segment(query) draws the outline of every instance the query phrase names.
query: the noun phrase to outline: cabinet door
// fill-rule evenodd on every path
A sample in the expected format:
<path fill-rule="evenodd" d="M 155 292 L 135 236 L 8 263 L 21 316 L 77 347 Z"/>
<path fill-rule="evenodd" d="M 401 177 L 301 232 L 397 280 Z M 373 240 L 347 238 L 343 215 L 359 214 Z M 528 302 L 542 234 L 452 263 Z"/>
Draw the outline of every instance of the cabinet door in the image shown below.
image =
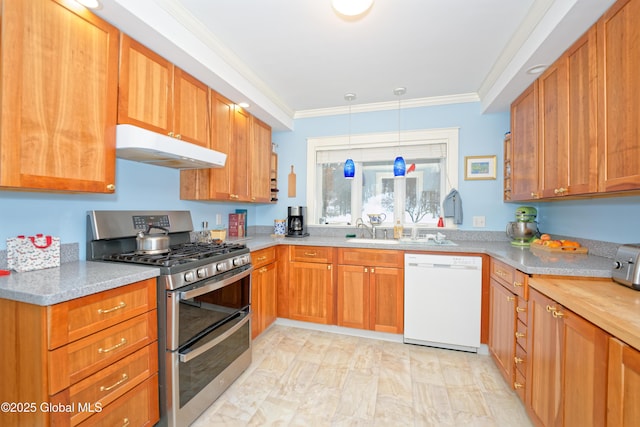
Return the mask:
<path fill-rule="evenodd" d="M 262 309 L 262 330 L 268 328 L 277 318 L 277 262 L 274 262 L 262 268 L 265 270 L 261 272 L 262 276 L 262 287 L 261 291 Z"/>
<path fill-rule="evenodd" d="M 173 65 L 168 61 L 128 36 L 123 34 L 121 38 L 120 53 L 120 75 L 118 101 L 118 123 L 135 125 L 162 134 L 169 135 L 172 131 L 173 126 L 172 115 L 172 95 Z"/>
<path fill-rule="evenodd" d="M 516 297 L 493 278 L 490 281 L 490 297 L 489 330 L 488 345 L 491 353 L 499 368 L 501 373 L 509 385 L 512 386 L 514 382 L 514 367 L 516 319 Z"/>
<path fill-rule="evenodd" d="M 251 135 L 250 155 L 251 165 L 250 169 L 251 177 L 251 200 L 254 202 L 260 202 L 265 203 L 271 201 L 271 181 L 270 181 L 272 144 L 271 146 L 271 128 L 260 120 L 252 117 L 251 122 Z"/>
<path fill-rule="evenodd" d="M 527 352 L 528 358 L 528 368 L 526 386 L 526 406 L 529 414 L 535 424 L 549 427 L 560 426 L 562 421 L 561 404 L 562 398 L 561 363 L 562 335 L 560 329 L 560 322 L 552 316 L 553 311 L 561 308 L 554 301 L 536 291 L 531 288 L 529 296 L 529 312 L 528 325 L 530 336 Z"/>
<path fill-rule="evenodd" d="M 243 109 L 235 105 L 235 110 L 233 116 L 233 128 L 232 149 L 226 153 L 233 154 L 227 159 L 231 161 L 231 166 L 230 170 L 231 174 L 231 199 L 235 201 L 251 201 L 250 190 L 250 162 L 249 158 L 250 118 L 249 114 Z"/>
<path fill-rule="evenodd" d="M 640 396 L 640 352 L 615 338 L 611 338 L 609 344 L 607 412 L 607 425 L 625 427 L 637 426 L 640 421 L 640 405 L 638 405 L 638 396 Z"/>
<path fill-rule="evenodd" d="M 227 154 L 226 165 L 222 168 L 207 169 L 206 173 L 208 177 L 210 188 L 207 198 L 222 200 L 229 200 L 231 192 L 231 179 L 234 168 L 233 159 L 236 154 L 232 145 L 234 106 L 232 102 L 217 93 L 211 92 L 211 102 L 213 127 L 211 147 L 216 150 Z"/>
<path fill-rule="evenodd" d="M 381 332 L 385 332 L 398 334 L 403 333 L 404 311 L 404 278 L 403 269 L 382 267 L 373 267 L 369 269 L 370 277 L 370 329 Z"/>
<path fill-rule="evenodd" d="M 209 148 L 210 142 L 210 125 L 211 119 L 209 109 L 209 89 L 206 85 L 175 66 L 174 70 L 173 101 L 174 120 L 173 131 L 176 138 L 204 147 Z"/>
<path fill-rule="evenodd" d="M 2 44 L 0 61 L 3 70 L 1 86 L 0 149 L 2 160 L 0 167 L 0 187 L 64 191 L 109 193 L 115 190 L 115 126 L 117 117 L 118 45 L 118 30 L 73 2 L 59 2 L 48 0 L 2 2 Z"/>
<path fill-rule="evenodd" d="M 252 314 L 251 323 L 252 339 L 255 339 L 263 330 L 263 306 L 262 301 L 263 275 L 261 271 L 263 267 L 251 273 L 251 308 Z"/>
<path fill-rule="evenodd" d="M 369 287 L 369 267 L 354 265 L 338 265 L 337 294 L 337 325 L 347 327 L 362 329 L 369 329 L 369 302 L 370 298 Z"/>
<path fill-rule="evenodd" d="M 332 309 L 334 288 L 332 270 L 331 264 L 314 263 L 304 262 L 290 262 L 289 267 L 289 318 L 296 320 L 306 321 L 324 324 L 331 324 L 333 321 L 333 313 Z"/>
<path fill-rule="evenodd" d="M 562 425 L 566 427 L 606 426 L 606 406 L 607 364 L 609 336 L 601 329 L 584 319 L 568 310 L 557 311 L 555 316 L 561 316 L 563 328 L 563 340 L 564 344 L 562 354 L 563 400 L 562 404 L 563 420 Z"/>
<path fill-rule="evenodd" d="M 599 191 L 614 191 L 635 189 L 640 188 L 640 127 L 640 82 L 637 71 L 640 67 L 640 26 L 636 24 L 640 19 L 640 2 L 633 0 L 620 0 L 598 21 L 598 62 L 599 100 L 603 105 L 599 112 L 598 132 L 600 168 Z"/>
<path fill-rule="evenodd" d="M 527 200 L 539 198 L 538 187 L 538 84 L 537 80 L 514 101 L 511 107 L 512 154 L 512 187 L 511 200 Z"/>
<path fill-rule="evenodd" d="M 567 107 L 568 87 L 568 81 L 566 61 L 566 57 L 562 57 L 544 72 L 538 80 L 539 96 L 539 122 L 538 137 L 540 159 L 539 168 L 539 181 L 540 195 L 545 198 L 560 196 L 566 194 L 569 155 L 568 150 L 568 111 Z"/>
<path fill-rule="evenodd" d="M 597 158 L 597 82 L 596 35 L 596 27 L 594 26 L 567 51 L 568 97 L 567 101 L 568 109 L 568 169 L 567 194 L 571 195 L 592 193 L 597 191 L 598 164 Z"/>

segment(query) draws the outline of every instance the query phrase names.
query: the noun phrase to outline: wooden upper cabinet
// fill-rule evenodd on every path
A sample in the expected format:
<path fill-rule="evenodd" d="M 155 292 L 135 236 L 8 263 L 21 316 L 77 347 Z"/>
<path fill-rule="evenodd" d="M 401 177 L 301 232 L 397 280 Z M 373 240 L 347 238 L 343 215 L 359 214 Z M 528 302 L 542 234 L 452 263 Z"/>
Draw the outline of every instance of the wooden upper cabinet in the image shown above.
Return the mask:
<path fill-rule="evenodd" d="M 271 127 L 253 116 L 251 122 L 251 143 L 250 147 L 251 157 L 251 179 L 250 183 L 251 189 L 251 198 L 253 202 L 271 202 L 271 183 L 270 178 L 271 174 L 271 155 L 272 151 L 271 136 Z"/>
<path fill-rule="evenodd" d="M 599 139 L 599 190 L 608 192 L 640 188 L 640 104 L 640 80 L 637 75 L 640 64 L 640 28 L 637 24 L 640 20 L 640 0 L 620 0 L 609 9 L 597 23 L 598 43 L 598 71 L 599 97 L 602 107 L 599 111 L 598 123 Z"/>
<path fill-rule="evenodd" d="M 170 62 L 125 34 L 121 37 L 119 97 L 118 104 L 118 124 L 130 124 L 206 147 L 210 144 L 209 88 L 204 84 L 174 65 Z"/>
<path fill-rule="evenodd" d="M 233 120 L 233 135 L 231 149 L 227 154 L 228 155 L 227 162 L 230 162 L 231 184 L 231 191 L 230 198 L 234 201 L 251 201 L 250 177 L 252 173 L 250 169 L 251 165 L 250 152 L 250 135 L 251 117 L 245 110 L 238 106 L 235 106 Z M 268 172 L 263 179 L 268 180 Z"/>
<path fill-rule="evenodd" d="M 118 30 L 74 3 L 49 0 L 13 1 L 2 2 L 0 62 L 3 70 L 0 91 L 2 114 L 0 118 L 0 188 L 109 193 L 115 190 L 115 128 L 117 113 Z"/>
<path fill-rule="evenodd" d="M 525 200 L 536 199 L 540 197 L 538 186 L 538 107 L 538 81 L 536 80 L 511 104 L 511 138 L 512 148 L 511 153 L 512 185 L 511 200 Z"/>

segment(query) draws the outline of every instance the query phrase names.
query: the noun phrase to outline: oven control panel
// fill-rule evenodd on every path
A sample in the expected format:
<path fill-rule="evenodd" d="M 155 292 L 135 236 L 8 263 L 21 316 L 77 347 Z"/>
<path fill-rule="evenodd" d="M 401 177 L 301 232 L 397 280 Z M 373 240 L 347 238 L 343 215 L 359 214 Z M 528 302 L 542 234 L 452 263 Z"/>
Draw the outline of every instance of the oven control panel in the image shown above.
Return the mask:
<path fill-rule="evenodd" d="M 182 278 L 185 283 L 193 283 L 225 272 L 251 263 L 251 257 L 249 253 L 246 254 L 238 255 L 228 259 L 193 269 L 182 273 Z"/>
<path fill-rule="evenodd" d="M 146 230 L 149 225 L 166 228 L 170 228 L 170 223 L 168 215 L 133 215 L 133 221 L 134 229 L 139 230 Z"/>

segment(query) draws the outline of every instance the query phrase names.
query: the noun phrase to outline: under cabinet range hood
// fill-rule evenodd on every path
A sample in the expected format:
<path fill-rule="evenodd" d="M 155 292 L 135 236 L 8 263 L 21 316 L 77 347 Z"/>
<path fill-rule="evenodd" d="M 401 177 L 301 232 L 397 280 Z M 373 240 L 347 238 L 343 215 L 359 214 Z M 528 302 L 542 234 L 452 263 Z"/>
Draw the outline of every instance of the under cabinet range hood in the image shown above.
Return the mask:
<path fill-rule="evenodd" d="M 178 139 L 147 130 L 133 125 L 124 124 L 116 126 L 116 153 L 117 157 L 129 160 L 178 169 L 202 169 L 224 167 L 227 155 L 223 153 L 209 149 Z"/>

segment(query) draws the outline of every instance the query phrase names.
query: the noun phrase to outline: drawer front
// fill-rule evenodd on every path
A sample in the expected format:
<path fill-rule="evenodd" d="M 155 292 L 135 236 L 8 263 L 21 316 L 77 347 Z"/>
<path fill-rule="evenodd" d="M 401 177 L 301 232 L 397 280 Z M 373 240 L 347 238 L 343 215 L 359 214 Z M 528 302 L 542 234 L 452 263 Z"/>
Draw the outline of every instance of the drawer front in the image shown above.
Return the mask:
<path fill-rule="evenodd" d="M 66 344 L 72 342 L 156 308 L 156 279 L 154 278 L 95 294 L 58 304 L 48 307 L 49 343 L 49 349 L 54 349 Z"/>
<path fill-rule="evenodd" d="M 518 321 L 517 324 L 517 329 L 515 333 L 516 339 L 516 343 L 523 348 L 527 348 L 526 341 L 527 343 L 527 325 L 520 321 Z"/>
<path fill-rule="evenodd" d="M 338 250 L 338 264 L 371 266 L 380 267 L 384 267 L 403 268 L 404 264 L 404 251 L 393 250 L 363 249 L 342 248 Z"/>
<path fill-rule="evenodd" d="M 158 367 L 157 342 L 153 343 L 79 382 L 52 397 L 52 403 L 62 405 L 73 405 L 74 413 L 56 412 L 52 414 L 53 425 L 65 425 L 64 420 L 71 416 L 70 425 L 74 426 L 86 419 L 93 414 L 86 408 L 104 408 L 121 396 L 157 373 Z"/>
<path fill-rule="evenodd" d="M 519 296 L 519 297 L 524 299 L 528 301 L 528 276 L 524 273 L 518 270 L 513 270 L 513 279 L 512 284 L 513 292 Z"/>
<path fill-rule="evenodd" d="M 270 247 L 256 251 L 251 253 L 252 263 L 255 269 L 257 269 L 273 262 L 276 260 L 276 247 Z"/>
<path fill-rule="evenodd" d="M 332 263 L 333 259 L 333 247 L 300 246 L 292 245 L 290 248 L 290 260 L 293 261 L 326 263 Z"/>
<path fill-rule="evenodd" d="M 158 390 L 158 376 L 155 375 L 150 378 L 113 402 L 102 409 L 102 411 L 94 414 L 78 426 L 84 427 L 94 426 L 101 427 L 130 426 L 151 426 L 159 421 Z"/>
<path fill-rule="evenodd" d="M 504 285 L 509 289 L 512 290 L 512 286 L 514 279 L 514 275 L 515 269 L 512 267 L 500 261 L 491 258 L 490 267 L 490 275 L 493 277 L 499 282 Z"/>
<path fill-rule="evenodd" d="M 520 371 L 523 377 L 526 377 L 527 359 L 527 355 L 526 350 L 519 345 L 516 345 L 516 354 L 514 359 L 516 370 Z"/>
<path fill-rule="evenodd" d="M 49 363 L 56 368 L 49 371 L 50 383 L 49 393 L 52 395 L 98 371 L 107 367 L 126 356 L 157 340 L 156 310 L 139 316 L 80 340 L 76 341 L 58 349 L 49 352 Z"/>
<path fill-rule="evenodd" d="M 518 297 L 516 310 L 517 314 L 518 320 L 524 324 L 527 325 L 527 320 L 528 302 L 523 298 L 519 298 Z"/>

